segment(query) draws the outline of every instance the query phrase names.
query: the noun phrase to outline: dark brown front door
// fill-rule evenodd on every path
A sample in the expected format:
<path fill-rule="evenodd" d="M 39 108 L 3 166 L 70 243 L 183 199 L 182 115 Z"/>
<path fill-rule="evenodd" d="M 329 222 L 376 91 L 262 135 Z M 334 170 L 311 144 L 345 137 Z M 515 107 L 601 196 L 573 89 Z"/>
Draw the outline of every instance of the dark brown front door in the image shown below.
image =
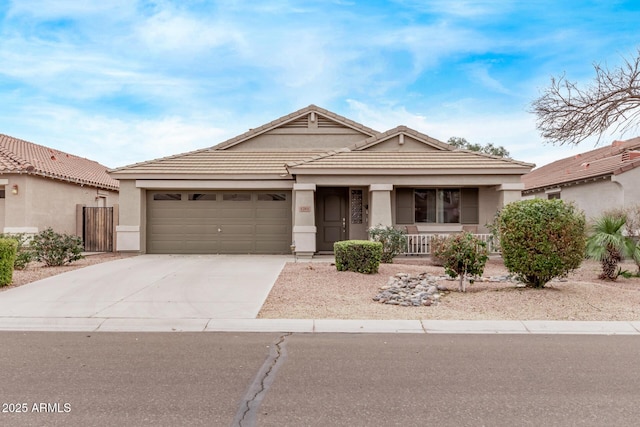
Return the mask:
<path fill-rule="evenodd" d="M 330 188 L 318 187 L 316 193 L 316 205 L 317 209 L 316 213 L 317 225 L 318 229 L 317 236 L 317 251 L 333 251 L 333 244 L 338 241 L 347 239 L 347 226 L 348 188 Z"/>

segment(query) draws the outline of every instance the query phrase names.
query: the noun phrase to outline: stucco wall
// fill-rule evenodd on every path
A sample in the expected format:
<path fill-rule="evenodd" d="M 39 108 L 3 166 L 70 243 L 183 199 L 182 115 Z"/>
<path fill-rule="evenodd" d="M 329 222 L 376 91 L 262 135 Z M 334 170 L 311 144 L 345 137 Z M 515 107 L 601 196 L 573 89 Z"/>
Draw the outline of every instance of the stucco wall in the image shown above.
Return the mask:
<path fill-rule="evenodd" d="M 481 187 L 479 190 L 479 216 L 478 233 L 488 233 L 489 231 L 487 225 L 492 223 L 499 207 L 500 197 L 500 192 L 494 187 Z"/>
<path fill-rule="evenodd" d="M 616 182 L 613 182 L 607 178 L 606 180 L 601 180 L 593 182 L 562 187 L 560 194 L 560 198 L 567 202 L 573 202 L 580 209 L 584 211 L 587 220 L 595 218 L 599 216 L 604 212 L 613 208 L 623 207 L 625 198 L 623 186 Z M 543 191 L 532 194 L 536 198 L 548 198 L 548 195 Z M 627 188 L 634 185 L 632 182 L 628 182 Z M 531 194 L 525 197 L 530 198 Z"/>
<path fill-rule="evenodd" d="M 437 149 L 414 139 L 408 136 L 404 136 L 402 140 L 402 144 L 400 143 L 401 139 L 398 135 L 385 141 L 366 149 L 368 151 L 400 152 L 418 152 L 433 151 Z"/>
<path fill-rule="evenodd" d="M 93 187 L 83 186 L 36 176 L 25 175 L 9 176 L 8 190 L 5 199 L 5 210 L 3 230 L 10 231 L 19 231 L 23 229 L 37 231 L 50 227 L 61 233 L 75 234 L 76 228 L 76 205 L 81 204 L 87 206 L 99 206 L 98 197 L 102 196 L 106 197 L 105 206 L 112 206 L 118 203 L 118 192 L 99 190 Z M 14 185 L 18 185 L 18 195 L 13 195 L 10 190 Z"/>
<path fill-rule="evenodd" d="M 623 198 L 622 202 L 624 207 L 629 207 L 635 205 L 640 204 L 640 168 L 635 168 L 613 177 L 613 180 L 621 185 L 623 189 Z"/>
<path fill-rule="evenodd" d="M 363 140 L 367 136 L 353 130 L 344 128 L 346 129 L 337 129 L 330 133 L 326 133 L 321 130 L 306 130 L 302 129 L 288 132 L 269 133 L 257 136 L 252 139 L 229 148 L 227 150 L 242 151 L 264 151 L 288 149 L 293 151 L 320 150 L 328 150 L 338 148 L 346 147 Z"/>

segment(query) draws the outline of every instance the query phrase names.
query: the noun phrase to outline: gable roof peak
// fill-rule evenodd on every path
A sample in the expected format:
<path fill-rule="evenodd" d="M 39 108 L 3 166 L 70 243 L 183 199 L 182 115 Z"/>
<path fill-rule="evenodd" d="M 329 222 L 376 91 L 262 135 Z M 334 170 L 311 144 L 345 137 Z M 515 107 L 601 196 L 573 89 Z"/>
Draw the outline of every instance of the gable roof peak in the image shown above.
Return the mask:
<path fill-rule="evenodd" d="M 352 150 L 363 150 L 383 142 L 401 134 L 409 136 L 427 145 L 439 150 L 448 151 L 452 151 L 454 150 L 452 146 L 413 129 L 408 127 L 405 125 L 400 125 L 391 129 L 373 136 L 362 141 L 354 144 L 349 147 Z"/>
<path fill-rule="evenodd" d="M 325 109 L 314 104 L 310 104 L 309 106 L 302 108 L 258 127 L 250 129 L 249 131 L 216 145 L 210 148 L 217 150 L 223 150 L 234 146 L 259 135 L 284 125 L 295 120 L 299 119 L 312 112 L 330 119 L 346 127 L 351 128 L 367 136 L 374 136 L 380 132 L 338 114 Z"/>

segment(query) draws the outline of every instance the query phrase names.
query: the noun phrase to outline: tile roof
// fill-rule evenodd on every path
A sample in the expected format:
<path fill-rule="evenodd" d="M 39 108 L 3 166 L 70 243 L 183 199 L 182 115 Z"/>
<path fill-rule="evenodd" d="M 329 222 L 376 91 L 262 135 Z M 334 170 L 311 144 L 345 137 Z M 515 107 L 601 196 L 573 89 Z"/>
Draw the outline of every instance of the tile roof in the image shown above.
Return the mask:
<path fill-rule="evenodd" d="M 0 174 L 7 173 L 23 173 L 51 178 L 78 184 L 113 190 L 118 190 L 119 182 L 110 177 L 107 173 L 107 167 L 94 161 L 76 156 L 57 150 L 5 135 L 0 133 Z"/>
<path fill-rule="evenodd" d="M 412 129 L 404 125 L 400 125 L 385 132 L 377 134 L 362 141 L 354 144 L 347 148 L 351 150 L 363 150 L 386 140 L 400 134 L 405 134 L 411 136 L 417 140 L 422 142 L 434 148 L 441 150 L 454 150 L 455 148 L 449 144 L 440 141 L 427 135 Z"/>
<path fill-rule="evenodd" d="M 490 173 L 494 173 L 500 170 L 507 170 L 520 169 L 524 171 L 531 169 L 534 165 L 509 159 L 501 158 L 465 150 L 428 151 L 424 152 L 385 152 L 351 151 L 347 149 L 343 149 L 324 154 L 307 160 L 288 164 L 288 168 L 298 170 L 327 169 L 391 169 L 420 170 L 463 169 L 476 171 L 491 169 Z"/>
<path fill-rule="evenodd" d="M 626 141 L 615 141 L 610 145 L 558 160 L 549 164 L 536 169 L 521 178 L 525 186 L 525 191 L 535 190 L 553 187 L 563 184 L 568 184 L 587 179 L 616 174 L 640 165 L 640 159 L 628 154 L 631 151 L 640 150 L 640 136 Z"/>
<path fill-rule="evenodd" d="M 188 174 L 220 174 L 224 175 L 251 174 L 289 174 L 285 166 L 288 162 L 300 161 L 318 154 L 318 152 L 288 152 L 284 151 L 272 152 L 254 152 L 217 150 L 211 148 L 159 159 L 127 166 L 109 171 L 115 175 L 132 173 L 139 174 L 181 175 Z"/>

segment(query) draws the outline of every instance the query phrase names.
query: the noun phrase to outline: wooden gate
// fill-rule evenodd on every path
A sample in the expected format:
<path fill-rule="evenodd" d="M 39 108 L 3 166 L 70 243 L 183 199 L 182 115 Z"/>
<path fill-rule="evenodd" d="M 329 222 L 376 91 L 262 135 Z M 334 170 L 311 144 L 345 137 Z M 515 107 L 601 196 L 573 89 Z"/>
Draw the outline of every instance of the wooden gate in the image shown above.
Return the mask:
<path fill-rule="evenodd" d="M 83 207 L 83 234 L 84 250 L 88 252 L 113 252 L 113 207 Z"/>

